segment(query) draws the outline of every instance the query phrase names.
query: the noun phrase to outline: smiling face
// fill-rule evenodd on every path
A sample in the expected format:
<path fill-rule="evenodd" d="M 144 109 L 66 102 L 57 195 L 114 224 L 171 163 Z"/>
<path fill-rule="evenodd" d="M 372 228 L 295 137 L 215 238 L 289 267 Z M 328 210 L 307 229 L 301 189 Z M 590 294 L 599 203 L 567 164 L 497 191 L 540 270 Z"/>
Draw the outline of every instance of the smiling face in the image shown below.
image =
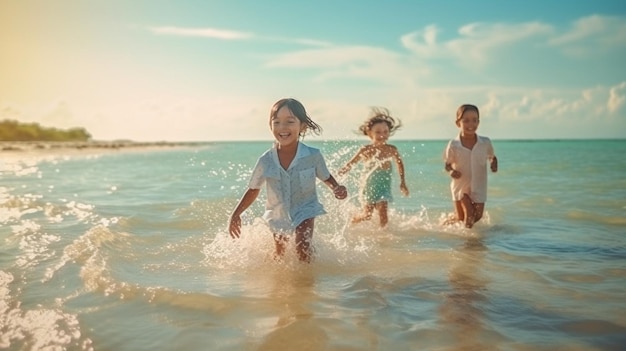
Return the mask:
<path fill-rule="evenodd" d="M 456 121 L 457 126 L 461 129 L 461 134 L 464 136 L 474 136 L 479 125 L 479 116 L 477 111 L 471 110 L 466 110 L 462 115 L 460 119 Z"/>
<path fill-rule="evenodd" d="M 368 131 L 368 135 L 374 144 L 382 144 L 386 143 L 390 135 L 390 130 L 388 124 L 384 122 L 380 122 L 372 125 Z"/>
<path fill-rule="evenodd" d="M 281 147 L 288 146 L 298 142 L 300 133 L 305 131 L 306 127 L 292 112 L 287 106 L 282 106 L 277 112 L 270 122 L 270 128 L 275 138 Z"/>

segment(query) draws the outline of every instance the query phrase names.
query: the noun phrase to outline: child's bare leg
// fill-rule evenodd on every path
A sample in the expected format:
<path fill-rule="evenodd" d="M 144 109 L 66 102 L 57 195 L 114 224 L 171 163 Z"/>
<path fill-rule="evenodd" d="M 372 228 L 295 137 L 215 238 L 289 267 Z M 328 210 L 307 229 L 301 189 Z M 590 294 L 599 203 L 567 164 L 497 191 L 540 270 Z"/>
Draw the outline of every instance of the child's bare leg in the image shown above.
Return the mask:
<path fill-rule="evenodd" d="M 474 218 L 474 222 L 478 222 L 482 217 L 483 216 L 485 204 L 483 203 L 474 203 L 474 209 L 475 213 Z"/>
<path fill-rule="evenodd" d="M 475 221 L 475 210 L 474 205 L 470 197 L 466 194 L 464 194 L 462 200 L 460 201 L 462 205 L 464 214 L 464 220 L 465 226 L 470 229 L 473 225 Z"/>
<path fill-rule="evenodd" d="M 275 252 L 274 258 L 277 259 L 283 256 L 285 252 L 286 244 L 288 240 L 288 238 L 283 235 L 278 234 L 274 234 L 274 239 L 276 251 Z"/>
<path fill-rule="evenodd" d="M 456 216 L 456 220 L 459 221 L 464 221 L 465 217 L 465 213 L 462 201 L 458 200 L 454 202 Z"/>
<path fill-rule="evenodd" d="M 441 223 L 444 225 L 452 225 L 460 221 L 463 221 L 465 217 L 464 216 L 464 211 L 462 206 L 461 201 L 453 201 L 454 208 L 455 212 L 454 215 L 450 215 Z"/>
<path fill-rule="evenodd" d="M 312 247 L 311 243 L 313 234 L 314 224 L 314 218 L 310 218 L 303 221 L 296 229 L 296 248 L 300 261 L 307 262 L 307 263 L 311 261 L 312 253 Z"/>
<path fill-rule="evenodd" d="M 381 228 L 385 228 L 388 222 L 388 202 L 386 201 L 382 201 L 378 203 L 375 206 L 379 214 L 380 220 L 380 226 Z"/>
<path fill-rule="evenodd" d="M 360 215 L 354 216 L 352 219 L 352 223 L 355 224 L 366 220 L 370 220 L 374 209 L 374 205 L 368 204 L 366 205 L 365 205 L 363 213 Z"/>

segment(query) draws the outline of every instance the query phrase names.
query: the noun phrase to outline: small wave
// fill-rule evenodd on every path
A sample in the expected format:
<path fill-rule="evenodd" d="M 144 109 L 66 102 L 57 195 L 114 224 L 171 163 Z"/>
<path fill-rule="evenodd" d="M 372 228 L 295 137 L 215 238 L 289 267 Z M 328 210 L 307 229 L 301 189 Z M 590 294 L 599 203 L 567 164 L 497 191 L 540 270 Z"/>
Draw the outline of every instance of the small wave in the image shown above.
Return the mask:
<path fill-rule="evenodd" d="M 568 214 L 568 218 L 579 221 L 586 222 L 590 222 L 600 224 L 606 224 L 616 226 L 626 226 L 626 216 L 611 216 L 594 213 L 578 211 L 569 211 Z"/>
<path fill-rule="evenodd" d="M 0 336 L 0 349 L 21 349 L 44 350 L 67 349 L 78 349 L 89 350 L 92 341 L 83 335 L 77 315 L 63 312 L 58 309 L 53 309 L 36 306 L 32 309 L 28 309 L 17 302 L 11 294 L 10 286 L 14 278 L 10 273 L 0 271 L 0 325 L 2 332 Z"/>
<path fill-rule="evenodd" d="M 601 246 L 587 245 L 562 241 L 550 241 L 549 239 L 533 237 L 534 238 L 520 237 L 506 237 L 491 244 L 495 247 L 499 247 L 517 255 L 521 253 L 528 255 L 544 255 L 548 257 L 563 256 L 570 256 L 573 260 L 583 259 L 587 260 L 594 259 L 598 260 L 613 259 L 622 259 L 626 258 L 626 247 L 620 246 L 613 246 L 609 247 Z"/>

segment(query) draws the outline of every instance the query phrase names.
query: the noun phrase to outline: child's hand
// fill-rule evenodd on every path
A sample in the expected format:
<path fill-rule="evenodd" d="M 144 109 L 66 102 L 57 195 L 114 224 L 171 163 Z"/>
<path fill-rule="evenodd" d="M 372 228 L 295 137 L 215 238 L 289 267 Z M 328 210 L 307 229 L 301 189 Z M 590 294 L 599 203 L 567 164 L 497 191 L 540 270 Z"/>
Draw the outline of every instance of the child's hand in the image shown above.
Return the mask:
<path fill-rule="evenodd" d="M 409 192 L 408 188 L 404 182 L 403 181 L 400 185 L 400 189 L 403 195 L 405 196 L 409 196 Z"/>
<path fill-rule="evenodd" d="M 347 196 L 347 189 L 342 185 L 337 185 L 333 190 L 334 196 L 338 199 L 345 199 Z"/>
<path fill-rule="evenodd" d="M 241 220 L 240 216 L 236 216 L 232 215 L 230 219 L 229 224 L 229 231 L 230 235 L 233 239 L 235 238 L 239 238 L 241 233 Z"/>
<path fill-rule="evenodd" d="M 498 162 L 496 157 L 494 155 L 491 162 L 491 169 L 493 173 L 497 172 L 498 168 Z"/>

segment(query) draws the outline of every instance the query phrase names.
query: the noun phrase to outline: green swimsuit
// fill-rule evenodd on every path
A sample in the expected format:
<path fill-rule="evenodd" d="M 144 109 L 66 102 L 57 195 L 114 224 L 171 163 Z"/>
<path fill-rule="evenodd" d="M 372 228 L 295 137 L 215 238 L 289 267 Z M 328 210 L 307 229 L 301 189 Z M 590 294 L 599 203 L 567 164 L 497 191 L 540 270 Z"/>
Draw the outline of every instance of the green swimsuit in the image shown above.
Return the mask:
<path fill-rule="evenodd" d="M 375 204 L 383 201 L 392 202 L 391 184 L 392 168 L 386 169 L 376 168 L 367 175 L 362 193 L 363 201 L 368 204 Z"/>

